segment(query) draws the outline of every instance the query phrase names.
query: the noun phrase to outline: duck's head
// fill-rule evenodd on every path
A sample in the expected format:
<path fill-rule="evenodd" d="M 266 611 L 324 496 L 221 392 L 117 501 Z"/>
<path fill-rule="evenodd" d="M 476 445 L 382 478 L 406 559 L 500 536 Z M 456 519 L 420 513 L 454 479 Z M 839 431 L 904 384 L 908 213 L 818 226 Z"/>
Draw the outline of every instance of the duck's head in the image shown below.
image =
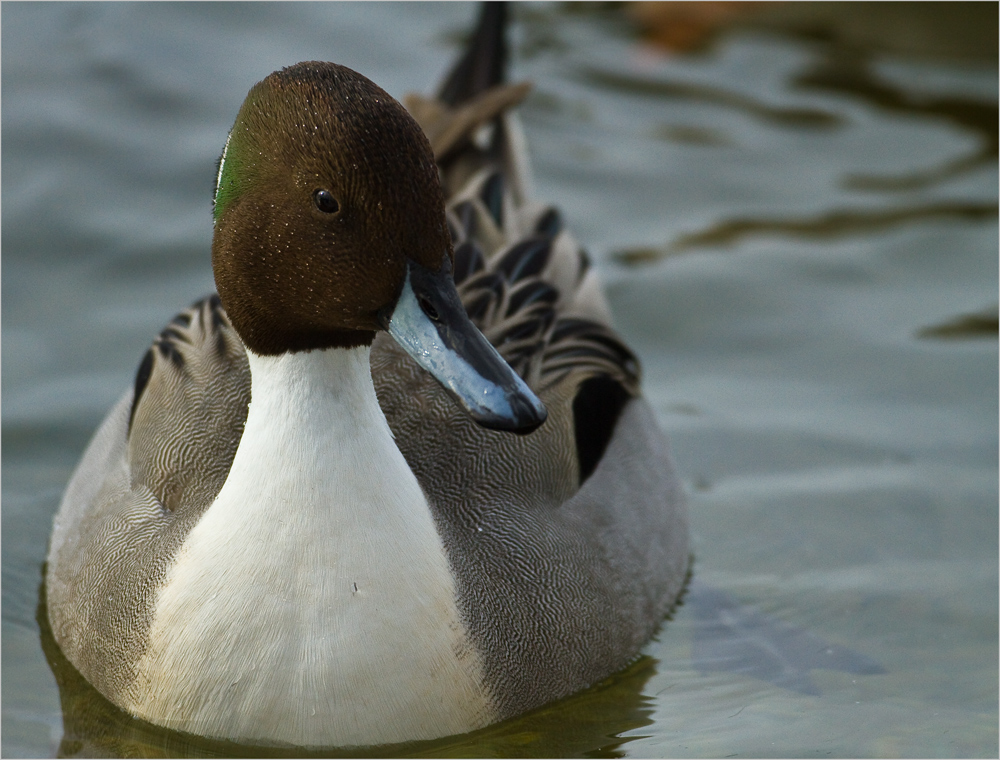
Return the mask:
<path fill-rule="evenodd" d="M 307 62 L 275 72 L 251 88 L 231 131 L 218 168 L 214 210 L 213 267 L 218 291 L 230 319 L 248 349 L 259 355 L 370 345 L 377 331 L 386 329 L 419 364 L 432 373 L 475 420 L 487 427 L 527 432 L 541 424 L 547 415 L 543 405 L 468 319 L 451 278 L 453 255 L 438 172 L 430 146 L 419 126 L 399 103 L 368 79 L 345 67 L 329 63 Z"/>

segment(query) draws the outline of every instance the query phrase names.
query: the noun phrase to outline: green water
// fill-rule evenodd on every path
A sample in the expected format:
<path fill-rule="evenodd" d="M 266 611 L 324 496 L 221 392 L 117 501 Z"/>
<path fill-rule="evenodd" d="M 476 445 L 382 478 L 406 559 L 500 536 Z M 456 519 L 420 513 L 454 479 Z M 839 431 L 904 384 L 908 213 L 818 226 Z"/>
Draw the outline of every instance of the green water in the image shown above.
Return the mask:
<path fill-rule="evenodd" d="M 519 5 L 513 76 L 537 83 L 521 113 L 535 162 L 537 196 L 557 201 L 605 279 L 619 328 L 644 362 L 644 388 L 669 436 L 689 495 L 696 562 L 692 594 L 632 669 L 581 695 L 477 734 L 391 750 L 393 754 L 456 756 L 996 756 L 998 693 L 997 37 L 994 6 L 860 6 L 852 13 L 796 5 L 725 30 L 702 52 L 672 56 L 641 44 L 619 8 Z M 150 340 L 177 310 L 213 288 L 208 258 L 213 166 L 247 88 L 275 68 L 309 58 L 331 59 L 360 70 L 398 97 L 438 82 L 475 10 L 463 4 L 4 4 L 2 8 L 2 345 L 3 755 L 17 758 L 93 752 L 143 756 L 249 753 L 150 729 L 108 709 L 51 655 L 64 686 L 62 703 L 35 616 L 50 523 L 63 488 L 93 429 L 129 382 Z M 840 669 L 818 668 L 828 650 L 844 656 Z"/>

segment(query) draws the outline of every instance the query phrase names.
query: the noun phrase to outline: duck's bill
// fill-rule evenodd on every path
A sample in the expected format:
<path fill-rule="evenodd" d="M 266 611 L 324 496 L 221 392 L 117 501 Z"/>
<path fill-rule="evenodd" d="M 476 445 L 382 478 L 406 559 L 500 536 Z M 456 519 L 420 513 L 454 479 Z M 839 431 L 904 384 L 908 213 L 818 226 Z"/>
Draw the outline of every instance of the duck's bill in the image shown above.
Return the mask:
<path fill-rule="evenodd" d="M 449 259 L 445 257 L 445 265 L 437 273 L 410 260 L 405 284 L 392 313 L 384 323 L 387 331 L 419 365 L 431 373 L 476 422 L 487 428 L 522 433 L 532 432 L 546 420 L 547 412 L 541 401 L 513 370 L 469 319 L 462 305 L 451 276 Z"/>

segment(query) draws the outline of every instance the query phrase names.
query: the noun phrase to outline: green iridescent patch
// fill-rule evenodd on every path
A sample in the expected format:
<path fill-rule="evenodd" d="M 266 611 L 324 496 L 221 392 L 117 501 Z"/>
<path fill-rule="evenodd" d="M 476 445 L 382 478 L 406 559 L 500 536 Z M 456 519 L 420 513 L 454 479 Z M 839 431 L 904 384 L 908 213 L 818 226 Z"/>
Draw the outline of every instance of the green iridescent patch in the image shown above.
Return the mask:
<path fill-rule="evenodd" d="M 235 125 L 228 137 L 220 160 L 216 183 L 213 210 L 213 219 L 217 222 L 226 209 L 238 195 L 239 187 L 237 178 L 239 174 L 238 161 L 233 154 L 232 145 L 233 134 L 236 130 Z"/>

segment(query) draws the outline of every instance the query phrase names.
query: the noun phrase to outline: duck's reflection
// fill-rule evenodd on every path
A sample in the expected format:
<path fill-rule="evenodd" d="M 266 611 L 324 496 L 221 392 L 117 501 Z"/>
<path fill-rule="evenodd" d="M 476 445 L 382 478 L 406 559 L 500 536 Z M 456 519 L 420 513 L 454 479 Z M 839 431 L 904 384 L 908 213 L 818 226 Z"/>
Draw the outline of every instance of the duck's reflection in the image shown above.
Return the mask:
<path fill-rule="evenodd" d="M 262 747 L 207 740 L 159 728 L 125 714 L 97 692 L 69 663 L 54 641 L 47 619 L 44 582 L 40 589 L 36 618 L 40 628 L 42 647 L 59 689 L 65 731 L 58 750 L 58 757 L 388 757 L 438 757 L 575 756 L 624 757 L 622 746 L 630 740 L 618 735 L 651 724 L 652 699 L 644 695 L 644 686 L 655 670 L 656 660 L 647 656 L 640 657 L 631 667 L 586 691 L 523 716 L 468 734 L 431 741 L 365 748 L 346 748 L 311 751 L 288 747 Z"/>
<path fill-rule="evenodd" d="M 42 583 L 37 614 L 43 650 L 59 687 L 65 732 L 59 748 L 59 757 L 311 757 L 574 756 L 621 757 L 630 738 L 621 735 L 650 724 L 655 699 L 644 694 L 646 683 L 656 670 L 657 659 L 642 655 L 630 668 L 583 692 L 520 717 L 468 734 L 431 741 L 365 748 L 336 748 L 306 752 L 298 748 L 250 746 L 204 739 L 166 730 L 128 716 L 101 696 L 66 660 L 52 637 L 45 610 L 45 589 Z M 885 673 L 880 664 L 864 654 L 822 639 L 815 633 L 787 623 L 745 605 L 723 591 L 695 580 L 690 583 L 674 631 L 689 630 L 692 639 L 690 668 L 700 673 L 727 672 L 755 678 L 805 695 L 820 694 L 810 675 L 812 669 L 829 669 L 864 675 Z"/>
<path fill-rule="evenodd" d="M 199 738 L 159 728 L 123 713 L 91 687 L 64 657 L 52 638 L 45 610 L 45 589 L 42 583 L 37 616 L 43 649 L 59 688 L 64 720 L 64 735 L 59 748 L 59 757 L 206 757 L 229 756 L 255 757 L 520 756 L 622 756 L 630 738 L 621 735 L 650 724 L 655 699 L 644 694 L 646 683 L 656 670 L 657 659 L 641 656 L 630 668 L 583 692 L 521 717 L 468 734 L 431 741 L 365 748 L 330 749 L 306 752 L 295 748 L 248 746 Z M 727 672 L 755 678 L 802 694 L 819 695 L 819 690 L 809 675 L 812 669 L 830 669 L 866 675 L 886 672 L 874 659 L 840 645 L 828 643 L 815 633 L 787 623 L 745 605 L 723 591 L 695 580 L 690 583 L 674 632 L 689 631 L 692 639 L 690 668 L 700 673 Z M 670 623 L 661 635 L 670 635 Z"/>
<path fill-rule="evenodd" d="M 950 158 L 935 167 L 894 176 L 854 175 L 845 178 L 844 185 L 847 189 L 883 192 L 907 192 L 940 184 L 960 175 L 994 164 L 998 154 L 998 114 L 996 103 L 961 95 L 933 95 L 923 92 L 909 92 L 900 85 L 889 82 L 878 73 L 870 53 L 859 48 L 829 45 L 821 58 L 806 71 L 794 77 L 793 86 L 855 98 L 884 111 L 918 119 L 948 122 L 978 138 L 979 146 L 956 158 Z"/>
<path fill-rule="evenodd" d="M 837 670 L 853 674 L 868 675 L 886 673 L 880 664 L 865 655 L 840 645 L 827 642 L 811 631 L 789 624 L 744 605 L 725 592 L 699 582 L 691 582 L 685 601 L 693 615 L 692 666 L 702 674 L 719 671 L 744 674 L 802 694 L 819 695 L 819 689 L 809 675 L 812 669 Z"/>

